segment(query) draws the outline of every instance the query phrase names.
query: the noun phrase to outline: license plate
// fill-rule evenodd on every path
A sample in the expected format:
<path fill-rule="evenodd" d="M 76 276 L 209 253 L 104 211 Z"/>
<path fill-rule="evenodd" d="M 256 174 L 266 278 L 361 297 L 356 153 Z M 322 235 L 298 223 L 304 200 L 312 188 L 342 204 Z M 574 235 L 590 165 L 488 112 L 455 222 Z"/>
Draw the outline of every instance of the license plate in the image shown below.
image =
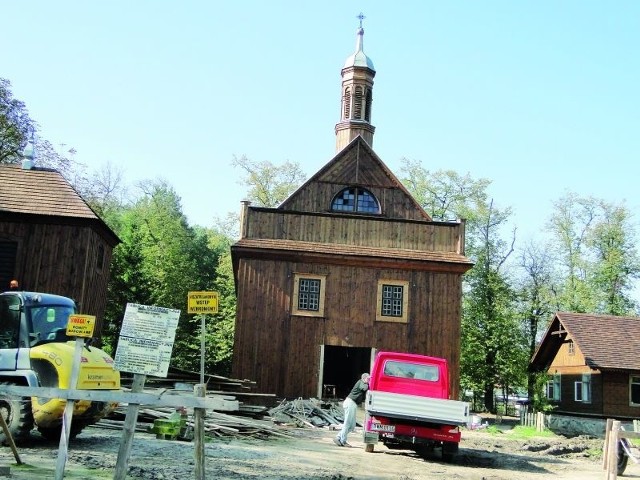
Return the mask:
<path fill-rule="evenodd" d="M 393 425 L 379 424 L 375 424 L 375 423 L 371 425 L 371 429 L 375 431 L 388 432 L 395 432 L 395 426 Z"/>

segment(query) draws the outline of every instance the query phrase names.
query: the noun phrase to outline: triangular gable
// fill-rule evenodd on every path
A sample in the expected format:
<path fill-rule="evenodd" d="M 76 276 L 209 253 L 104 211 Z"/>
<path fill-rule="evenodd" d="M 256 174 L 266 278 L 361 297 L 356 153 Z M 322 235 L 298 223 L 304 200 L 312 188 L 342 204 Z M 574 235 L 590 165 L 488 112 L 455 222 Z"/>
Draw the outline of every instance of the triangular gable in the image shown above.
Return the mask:
<path fill-rule="evenodd" d="M 431 222 L 431 218 L 426 212 L 415 200 L 411 194 L 364 140 L 361 136 L 358 136 L 287 198 L 278 208 L 288 210 L 312 183 L 355 185 L 372 188 L 393 188 L 402 192 L 406 198 L 405 204 L 410 205 L 415 208 L 421 218 Z"/>

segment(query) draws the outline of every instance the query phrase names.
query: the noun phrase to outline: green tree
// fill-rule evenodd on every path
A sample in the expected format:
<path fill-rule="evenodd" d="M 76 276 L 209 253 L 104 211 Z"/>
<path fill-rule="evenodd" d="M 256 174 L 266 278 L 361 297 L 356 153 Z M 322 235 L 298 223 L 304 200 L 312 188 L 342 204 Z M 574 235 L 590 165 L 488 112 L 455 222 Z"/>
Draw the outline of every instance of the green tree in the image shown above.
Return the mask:
<path fill-rule="evenodd" d="M 530 242 L 520 251 L 519 266 L 522 273 L 522 278 L 518 287 L 517 297 L 519 301 L 519 314 L 522 319 L 524 336 L 527 347 L 527 357 L 529 361 L 534 355 L 541 333 L 548 325 L 549 316 L 553 313 L 553 293 L 555 282 L 553 266 L 553 258 L 548 247 L 534 242 Z M 537 381 L 536 374 L 528 372 L 527 377 L 527 389 L 529 398 L 534 398 Z"/>
<path fill-rule="evenodd" d="M 29 115 L 24 102 L 14 98 L 11 89 L 11 83 L 7 79 L 0 78 L 0 163 L 16 163 L 20 161 L 23 150 L 30 136 L 35 130 L 35 124 Z"/>
<path fill-rule="evenodd" d="M 127 302 L 154 305 L 182 310 L 174 346 L 172 365 L 182 368 L 198 371 L 200 367 L 200 324 L 199 319 L 186 313 L 187 295 L 189 291 L 214 290 L 221 250 L 211 248 L 209 233 L 203 229 L 190 227 L 183 213 L 179 198 L 175 192 L 165 181 L 147 181 L 139 185 L 142 194 L 130 207 L 121 207 L 118 217 L 112 221 L 122 242 L 114 251 L 104 334 L 104 340 L 114 352 L 124 312 Z"/>
<path fill-rule="evenodd" d="M 554 203 L 555 209 L 549 223 L 550 229 L 560 263 L 563 281 L 557 291 L 557 309 L 580 312 L 606 313 L 620 315 L 632 313 L 637 306 L 631 296 L 633 281 L 637 279 L 640 273 L 640 262 L 635 245 L 636 230 L 631 221 L 631 214 L 624 205 L 616 205 L 591 197 L 582 197 L 569 193 Z"/>
<path fill-rule="evenodd" d="M 298 162 L 287 161 L 281 165 L 275 165 L 269 161 L 253 162 L 244 155 L 240 157 L 233 156 L 232 166 L 239 167 L 246 173 L 239 183 L 248 188 L 247 199 L 262 207 L 277 207 L 307 179 Z"/>
<path fill-rule="evenodd" d="M 489 201 L 487 205 L 477 211 L 477 220 L 476 243 L 469 253 L 476 263 L 466 276 L 468 286 L 463 303 L 462 330 L 463 334 L 461 361 L 462 378 L 466 379 L 474 377 L 473 385 L 481 387 L 485 408 L 494 413 L 494 392 L 498 385 L 508 392 L 512 388 L 524 385 L 524 374 L 526 370 L 525 355 L 523 355 L 523 335 L 514 310 L 514 293 L 508 277 L 503 271 L 506 261 L 513 252 L 513 238 L 510 244 L 501 238 L 501 232 L 510 216 L 510 209 L 501 211 L 493 207 L 493 202 Z"/>
<path fill-rule="evenodd" d="M 485 179 L 476 180 L 469 175 L 461 175 L 451 170 L 431 172 L 424 169 L 419 162 L 403 159 L 402 181 L 415 198 L 434 220 L 466 219 L 466 254 L 475 262 L 475 266 L 465 275 L 463 289 L 463 307 L 461 341 L 461 370 L 460 374 L 462 390 L 473 390 L 475 398 L 480 393 L 487 409 L 494 410 L 494 390 L 497 385 L 509 389 L 524 386 L 527 357 L 523 332 L 514 310 L 514 292 L 509 278 L 504 271 L 506 263 L 514 248 L 515 234 L 510 244 L 501 238 L 501 233 L 506 227 L 511 214 L 509 208 L 502 211 L 495 208 L 487 193 L 490 182 Z"/>
<path fill-rule="evenodd" d="M 591 280 L 595 289 L 599 292 L 599 303 L 598 308 L 599 312 L 615 315 L 627 315 L 632 314 L 637 306 L 631 296 L 634 281 L 640 276 L 640 260 L 636 249 L 635 230 L 630 221 L 630 214 L 626 207 L 603 202 L 599 205 L 602 213 L 588 236 L 587 244 L 593 252 L 594 258 Z"/>

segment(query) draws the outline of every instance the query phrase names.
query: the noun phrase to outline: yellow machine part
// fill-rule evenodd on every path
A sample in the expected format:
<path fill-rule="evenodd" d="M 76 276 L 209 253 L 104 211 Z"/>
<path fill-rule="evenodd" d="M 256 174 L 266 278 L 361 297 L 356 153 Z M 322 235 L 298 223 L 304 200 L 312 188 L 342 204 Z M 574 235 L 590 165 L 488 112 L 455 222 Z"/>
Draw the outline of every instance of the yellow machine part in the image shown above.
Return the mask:
<path fill-rule="evenodd" d="M 81 361 L 77 389 L 92 390 L 120 390 L 120 373 L 113 369 L 113 359 L 103 351 L 94 347 L 82 348 Z M 52 378 L 40 379 L 42 386 L 62 388 L 69 388 L 71 377 L 75 342 L 71 341 L 63 343 L 50 343 L 34 347 L 30 351 L 31 362 L 43 361 L 48 363 L 55 371 L 56 379 Z M 37 426 L 46 428 L 60 425 L 66 404 L 66 400 L 32 397 L 32 406 L 34 421 Z M 117 403 L 105 402 L 93 402 L 86 400 L 79 400 L 74 402 L 73 421 L 81 421 L 86 424 L 95 423 L 117 407 Z"/>

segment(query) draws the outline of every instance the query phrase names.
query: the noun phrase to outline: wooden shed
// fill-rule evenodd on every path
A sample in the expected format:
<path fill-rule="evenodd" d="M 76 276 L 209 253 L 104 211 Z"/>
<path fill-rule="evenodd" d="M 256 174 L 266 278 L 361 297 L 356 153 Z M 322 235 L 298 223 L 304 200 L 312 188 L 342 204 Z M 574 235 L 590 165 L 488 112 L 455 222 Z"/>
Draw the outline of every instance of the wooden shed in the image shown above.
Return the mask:
<path fill-rule="evenodd" d="M 105 308 L 112 250 L 120 241 L 116 235 L 96 214 L 64 178 L 55 170 L 43 168 L 23 168 L 18 165 L 0 164 L 0 288 L 6 288 L 12 279 L 17 279 L 22 290 L 52 293 L 74 298 L 81 313 L 97 316 L 96 332 L 100 331 Z"/>
<path fill-rule="evenodd" d="M 348 57 L 342 69 L 340 120 L 335 126 L 337 154 L 277 208 L 258 208 L 244 202 L 241 214 L 241 239 L 231 247 L 237 296 L 233 373 L 235 377 L 256 380 L 259 390 L 287 397 L 345 397 L 361 373 L 369 370 L 376 351 L 387 350 L 425 354 L 447 358 L 450 364 L 452 392 L 457 398 L 459 386 L 462 275 L 473 265 L 464 255 L 464 221 L 434 222 L 372 149 L 374 128 L 371 122 L 374 63 L 363 52 L 363 28 L 358 28 L 355 54 Z"/>
<path fill-rule="evenodd" d="M 531 371 L 548 372 L 549 378 L 546 387 L 546 394 L 558 413 L 595 416 L 605 418 L 640 418 L 640 318 L 605 315 L 559 312 L 554 317 L 530 363 Z"/>

